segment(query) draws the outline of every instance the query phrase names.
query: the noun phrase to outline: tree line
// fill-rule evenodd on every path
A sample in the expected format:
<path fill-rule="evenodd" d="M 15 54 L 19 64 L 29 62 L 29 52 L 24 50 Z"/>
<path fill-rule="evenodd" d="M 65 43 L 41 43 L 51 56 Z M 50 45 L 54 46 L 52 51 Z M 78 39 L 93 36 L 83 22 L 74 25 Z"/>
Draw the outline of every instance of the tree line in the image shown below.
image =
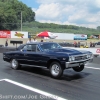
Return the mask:
<path fill-rule="evenodd" d="M 29 22 L 27 22 L 23 23 L 23 29 L 24 31 L 28 31 L 33 34 L 36 34 L 42 31 L 46 31 L 45 30 L 52 32 L 59 33 L 68 33 L 83 34 L 87 34 L 89 36 L 95 34 L 100 34 L 100 28 L 98 25 L 97 29 L 84 27 L 72 25 L 62 25 L 51 23 L 42 23 L 34 21 L 34 22 L 27 23 Z"/>
<path fill-rule="evenodd" d="M 21 17 L 21 12 L 23 16 L 22 15 L 23 22 L 30 22 L 35 20 L 35 12 L 33 12 L 31 8 L 27 7 L 26 5 L 21 2 L 17 0 L 0 0 L 0 30 L 9 30 L 18 29 L 20 27 Z"/>

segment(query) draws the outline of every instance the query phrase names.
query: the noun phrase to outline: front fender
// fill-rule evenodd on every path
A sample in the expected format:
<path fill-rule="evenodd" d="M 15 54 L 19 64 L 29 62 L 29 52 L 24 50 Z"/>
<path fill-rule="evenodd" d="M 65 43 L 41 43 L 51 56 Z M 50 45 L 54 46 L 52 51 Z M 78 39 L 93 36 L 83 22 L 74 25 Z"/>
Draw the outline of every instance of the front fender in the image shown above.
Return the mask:
<path fill-rule="evenodd" d="M 56 61 L 57 62 L 61 65 L 62 69 L 65 69 L 67 67 L 65 65 L 66 61 L 60 61 L 59 59 L 55 58 L 50 58 L 52 59 L 48 60 L 47 64 L 47 68 L 49 68 L 51 63 Z"/>

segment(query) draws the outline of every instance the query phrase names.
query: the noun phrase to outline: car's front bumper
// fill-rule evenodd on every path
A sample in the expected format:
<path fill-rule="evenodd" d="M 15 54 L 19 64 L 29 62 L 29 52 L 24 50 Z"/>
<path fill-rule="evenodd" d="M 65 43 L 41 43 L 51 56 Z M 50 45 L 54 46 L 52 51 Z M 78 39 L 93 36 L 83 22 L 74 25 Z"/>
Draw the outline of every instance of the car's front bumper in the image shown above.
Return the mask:
<path fill-rule="evenodd" d="M 68 62 L 65 63 L 66 68 L 70 68 L 75 67 L 82 65 L 84 65 L 89 62 L 92 62 L 93 60 L 93 58 L 88 59 L 78 61 Z"/>

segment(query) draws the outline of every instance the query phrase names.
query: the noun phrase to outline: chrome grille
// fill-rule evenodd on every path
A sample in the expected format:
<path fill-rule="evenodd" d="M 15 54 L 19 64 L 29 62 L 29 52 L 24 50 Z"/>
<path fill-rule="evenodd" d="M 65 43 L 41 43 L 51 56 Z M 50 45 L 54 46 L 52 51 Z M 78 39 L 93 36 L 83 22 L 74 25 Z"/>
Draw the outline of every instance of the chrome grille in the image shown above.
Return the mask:
<path fill-rule="evenodd" d="M 83 55 L 79 56 L 75 56 L 75 61 L 83 60 L 87 59 L 87 55 Z"/>

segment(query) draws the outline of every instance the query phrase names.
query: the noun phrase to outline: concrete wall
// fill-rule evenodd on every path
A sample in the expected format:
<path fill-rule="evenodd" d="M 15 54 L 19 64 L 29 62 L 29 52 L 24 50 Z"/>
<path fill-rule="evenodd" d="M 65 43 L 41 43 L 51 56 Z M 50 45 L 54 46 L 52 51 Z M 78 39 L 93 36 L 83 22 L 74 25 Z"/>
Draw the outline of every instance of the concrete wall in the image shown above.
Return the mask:
<path fill-rule="evenodd" d="M 26 43 L 28 39 L 23 39 L 15 38 L 17 39 L 13 38 L 15 39 L 8 39 L 8 46 L 14 47 L 12 46 L 16 47 L 12 44 L 10 44 L 10 41 L 13 40 L 19 41 L 23 41 L 23 43 Z M 2 39 L 4 38 L 0 38 L 0 45 L 5 45 L 6 38 Z M 18 43 L 18 45 L 19 45 L 19 44 Z"/>

